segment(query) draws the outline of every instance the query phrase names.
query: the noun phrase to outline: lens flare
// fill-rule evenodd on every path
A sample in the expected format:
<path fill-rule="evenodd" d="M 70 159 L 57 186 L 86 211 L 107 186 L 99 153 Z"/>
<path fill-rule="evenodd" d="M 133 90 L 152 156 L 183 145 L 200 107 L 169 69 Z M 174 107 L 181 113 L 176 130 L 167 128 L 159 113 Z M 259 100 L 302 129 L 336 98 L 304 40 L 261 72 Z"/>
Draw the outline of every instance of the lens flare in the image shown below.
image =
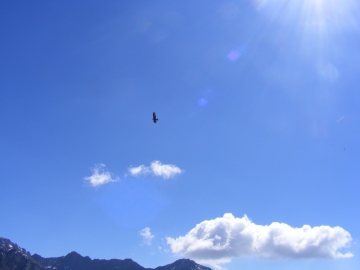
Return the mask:
<path fill-rule="evenodd" d="M 246 44 L 242 44 L 236 48 L 231 50 L 227 55 L 227 58 L 228 60 L 233 62 L 237 60 L 241 57 L 242 57 L 246 50 Z"/>
<path fill-rule="evenodd" d="M 318 68 L 318 72 L 321 77 L 326 81 L 333 83 L 333 82 L 337 81 L 337 80 L 339 76 L 339 72 L 335 65 L 329 63 L 325 65 L 319 65 Z"/>
<path fill-rule="evenodd" d="M 206 106 L 208 104 L 208 100 L 204 98 L 200 98 L 197 103 L 198 103 L 199 106 Z"/>
<path fill-rule="evenodd" d="M 231 61 L 236 61 L 241 55 L 241 54 L 238 50 L 234 49 L 235 50 L 230 51 L 227 56 L 227 58 Z"/>
<path fill-rule="evenodd" d="M 105 186 L 102 193 L 98 195 L 98 197 L 94 198 L 94 204 L 98 206 L 108 217 L 122 227 L 127 228 L 136 229 L 138 230 L 148 225 L 161 211 L 167 207 L 168 202 L 152 184 L 145 180 L 138 179 L 137 181 L 124 181 L 111 186 Z"/>
<path fill-rule="evenodd" d="M 256 10 L 259 11 L 267 4 L 268 0 L 255 0 L 254 3 Z"/>

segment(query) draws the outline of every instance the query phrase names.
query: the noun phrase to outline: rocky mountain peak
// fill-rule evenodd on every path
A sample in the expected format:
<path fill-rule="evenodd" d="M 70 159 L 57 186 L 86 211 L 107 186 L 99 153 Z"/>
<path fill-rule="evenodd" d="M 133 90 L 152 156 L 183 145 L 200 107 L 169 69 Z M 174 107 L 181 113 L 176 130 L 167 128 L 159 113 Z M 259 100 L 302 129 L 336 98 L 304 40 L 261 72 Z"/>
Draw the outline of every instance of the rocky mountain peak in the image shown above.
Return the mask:
<path fill-rule="evenodd" d="M 154 270 L 211 270 L 211 268 L 206 267 L 199 264 L 189 259 L 180 259 L 171 264 L 159 267 L 158 267 Z"/>
<path fill-rule="evenodd" d="M 26 249 L 20 247 L 15 243 L 12 242 L 8 239 L 0 237 L 0 248 L 1 248 L 6 251 L 8 251 L 12 249 L 16 250 L 16 252 L 18 252 L 22 253 L 27 256 L 31 256 L 31 254 L 30 253 L 26 251 Z"/>
<path fill-rule="evenodd" d="M 44 270 L 44 268 L 38 263 L 34 261 L 31 257 L 30 253 L 23 248 L 21 248 L 16 244 L 12 242 L 8 239 L 0 237 L 0 269 L 5 270 L 24 270 L 22 269 L 31 270 Z"/>

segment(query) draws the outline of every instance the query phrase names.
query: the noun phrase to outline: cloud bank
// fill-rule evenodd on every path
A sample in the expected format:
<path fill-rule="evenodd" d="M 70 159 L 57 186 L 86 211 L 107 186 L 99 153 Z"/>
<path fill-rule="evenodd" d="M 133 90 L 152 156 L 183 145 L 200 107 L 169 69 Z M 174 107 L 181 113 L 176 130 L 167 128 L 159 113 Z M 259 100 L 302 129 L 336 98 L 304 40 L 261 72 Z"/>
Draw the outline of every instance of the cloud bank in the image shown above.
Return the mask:
<path fill-rule="evenodd" d="M 230 262 L 234 258 L 248 256 L 256 256 L 263 259 L 303 259 L 318 258 L 327 259 L 348 258 L 354 255 L 351 253 L 342 253 L 338 250 L 345 247 L 352 241 L 350 233 L 340 227 L 320 226 L 316 227 L 312 227 L 305 225 L 301 228 L 295 228 L 283 223 L 274 222 L 269 225 L 258 225 L 252 222 L 246 215 L 242 218 L 235 218 L 231 213 L 227 213 L 222 217 L 211 220 L 207 220 L 202 222 L 184 236 L 176 238 L 167 237 L 167 242 L 170 246 L 173 253 L 198 260 L 200 262 L 209 264 L 219 268 L 219 264 Z"/>
<path fill-rule="evenodd" d="M 106 170 L 106 166 L 103 164 L 96 164 L 94 168 L 92 169 L 93 173 L 92 175 L 88 177 L 84 177 L 84 181 L 91 185 L 91 186 L 96 187 L 106 184 L 110 182 L 114 182 L 119 181 L 118 177 L 114 178 L 113 178 L 111 173 L 110 172 Z"/>
<path fill-rule="evenodd" d="M 165 179 L 168 179 L 173 177 L 178 174 L 180 174 L 184 171 L 178 167 L 174 165 L 170 164 L 163 164 L 159 161 L 156 160 L 151 163 L 150 167 L 147 167 L 143 165 L 141 165 L 137 167 L 133 167 L 129 168 L 129 173 L 134 176 L 147 175 L 151 174 L 152 175 L 162 177 Z"/>
<path fill-rule="evenodd" d="M 151 245 L 151 242 L 154 237 L 155 236 L 151 234 L 150 229 L 151 228 L 147 227 L 145 228 L 138 233 L 143 237 L 143 243 L 147 245 Z"/>

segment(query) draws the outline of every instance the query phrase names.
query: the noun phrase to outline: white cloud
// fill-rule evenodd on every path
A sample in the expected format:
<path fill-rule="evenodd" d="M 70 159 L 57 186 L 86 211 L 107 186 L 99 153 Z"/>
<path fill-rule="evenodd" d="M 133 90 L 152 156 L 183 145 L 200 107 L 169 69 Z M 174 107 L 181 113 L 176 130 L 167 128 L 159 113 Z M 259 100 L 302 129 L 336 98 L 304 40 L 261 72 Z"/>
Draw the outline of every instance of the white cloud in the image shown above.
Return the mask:
<path fill-rule="evenodd" d="M 294 259 L 321 258 L 325 259 L 348 258 L 354 255 L 351 253 L 342 253 L 338 250 L 345 247 L 352 241 L 350 233 L 340 227 L 320 226 L 316 227 L 312 227 L 305 225 L 301 228 L 295 228 L 283 223 L 274 222 L 269 225 L 258 225 L 249 220 L 246 215 L 242 218 L 236 218 L 230 213 L 226 213 L 223 217 L 212 220 L 207 220 L 202 222 L 184 236 L 176 238 L 167 237 L 167 242 L 170 246 L 173 253 L 195 259 L 200 262 L 209 264 L 219 269 L 221 264 L 230 262 L 232 258 L 248 256 L 256 256 L 263 259 Z"/>
<path fill-rule="evenodd" d="M 151 245 L 151 242 L 154 237 L 155 236 L 151 234 L 150 229 L 151 228 L 147 227 L 145 228 L 138 233 L 143 237 L 143 240 L 144 244 L 149 245 Z"/>
<path fill-rule="evenodd" d="M 133 167 L 129 168 L 129 170 L 130 174 L 136 176 L 141 175 L 145 175 L 151 172 L 148 167 L 144 166 L 145 165 L 141 165 L 137 167 Z"/>
<path fill-rule="evenodd" d="M 133 167 L 129 168 L 129 171 L 131 175 L 135 176 L 153 174 L 151 175 L 163 177 L 165 179 L 171 178 L 178 174 L 180 174 L 184 171 L 178 167 L 174 165 L 170 164 L 163 164 L 159 161 L 156 160 L 151 163 L 150 167 L 147 167 L 143 165 L 141 165 L 137 167 Z"/>
<path fill-rule="evenodd" d="M 151 171 L 152 171 L 154 175 L 163 177 L 163 178 L 167 179 L 173 177 L 177 174 L 179 174 L 183 171 L 181 169 L 174 165 L 170 164 L 161 164 L 161 162 L 157 161 L 153 161 L 151 164 Z"/>
<path fill-rule="evenodd" d="M 111 182 L 115 182 L 119 180 L 118 177 L 114 178 L 113 178 L 111 173 L 108 171 L 106 169 L 104 164 L 96 164 L 94 168 L 92 169 L 93 173 L 92 175 L 88 177 L 84 177 L 84 181 L 88 183 L 92 186 L 95 187 Z"/>

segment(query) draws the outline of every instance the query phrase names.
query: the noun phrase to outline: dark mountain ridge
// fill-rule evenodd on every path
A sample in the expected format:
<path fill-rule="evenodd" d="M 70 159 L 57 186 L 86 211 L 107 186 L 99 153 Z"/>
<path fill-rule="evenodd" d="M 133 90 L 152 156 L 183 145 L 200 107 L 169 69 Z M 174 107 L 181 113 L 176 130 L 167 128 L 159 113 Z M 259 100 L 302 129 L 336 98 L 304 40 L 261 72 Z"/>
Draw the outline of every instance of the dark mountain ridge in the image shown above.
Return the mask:
<path fill-rule="evenodd" d="M 43 266 L 32 259 L 29 252 L 22 248 L 21 248 L 16 244 L 7 239 L 0 237 L 0 270 L 44 270 Z"/>
<path fill-rule="evenodd" d="M 65 256 L 49 258 L 44 258 L 37 254 L 32 255 L 24 249 L 7 239 L 0 237 L 0 270 L 45 270 L 49 269 L 56 270 L 212 270 L 210 268 L 200 265 L 193 261 L 188 259 L 180 259 L 171 264 L 160 266 L 154 269 L 150 268 L 145 268 L 131 259 L 123 259 L 125 260 L 115 259 L 108 260 L 100 259 L 92 259 L 87 256 L 84 257 L 76 252 L 71 252 Z"/>
<path fill-rule="evenodd" d="M 121 260 L 117 259 L 106 260 L 94 259 L 93 260 L 87 256 L 84 257 L 76 252 L 71 252 L 65 256 L 53 258 L 44 258 L 37 254 L 33 254 L 32 258 L 46 268 L 61 270 L 70 268 L 73 270 L 128 270 L 152 270 L 141 266 L 132 260 L 128 259 Z"/>

